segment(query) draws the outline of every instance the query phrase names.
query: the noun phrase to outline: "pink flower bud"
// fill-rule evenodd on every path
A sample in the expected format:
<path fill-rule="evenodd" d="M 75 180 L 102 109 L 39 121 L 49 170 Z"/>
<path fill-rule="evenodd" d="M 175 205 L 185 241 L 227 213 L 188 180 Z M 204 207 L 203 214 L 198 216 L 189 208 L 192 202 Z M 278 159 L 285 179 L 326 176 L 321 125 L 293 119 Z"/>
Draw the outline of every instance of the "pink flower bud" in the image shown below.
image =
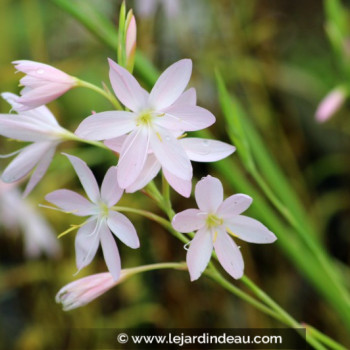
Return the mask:
<path fill-rule="evenodd" d="M 136 49 L 137 29 L 135 17 L 133 15 L 127 25 L 126 36 L 126 54 L 127 66 L 129 70 L 132 70 L 133 66 L 135 53 Z"/>
<path fill-rule="evenodd" d="M 50 102 L 57 98 L 76 85 L 76 79 L 61 71 L 53 67 L 42 63 L 26 60 L 21 60 L 12 62 L 17 70 L 26 74 L 20 81 L 20 84 L 25 87 L 21 90 L 21 95 L 16 102 L 23 105 L 20 111 L 30 110 Z"/>
<path fill-rule="evenodd" d="M 57 303 L 62 303 L 64 311 L 68 311 L 85 305 L 97 298 L 122 281 L 127 277 L 128 273 L 124 270 L 122 270 L 119 280 L 115 281 L 110 273 L 101 273 L 82 278 L 72 282 L 60 289 L 55 298 Z"/>
<path fill-rule="evenodd" d="M 346 98 L 346 92 L 343 88 L 339 87 L 330 92 L 321 102 L 319 105 L 315 114 L 315 117 L 318 122 L 324 122 L 334 115 L 344 102 Z"/>

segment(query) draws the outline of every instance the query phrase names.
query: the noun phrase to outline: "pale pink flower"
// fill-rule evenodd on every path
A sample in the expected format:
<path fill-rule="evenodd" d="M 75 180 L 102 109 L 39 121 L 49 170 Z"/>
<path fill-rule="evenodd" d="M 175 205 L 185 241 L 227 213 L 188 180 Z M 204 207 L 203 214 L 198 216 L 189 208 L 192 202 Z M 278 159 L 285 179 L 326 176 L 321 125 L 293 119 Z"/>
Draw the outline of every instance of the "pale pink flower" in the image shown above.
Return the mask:
<path fill-rule="evenodd" d="M 180 138 L 179 142 L 185 151 L 190 160 L 200 162 L 213 162 L 224 158 L 235 152 L 235 147 L 227 144 L 223 142 L 214 140 L 197 138 L 185 138 L 181 135 L 178 137 Z M 148 184 L 158 173 L 162 167 L 160 163 L 155 156 L 151 148 L 150 147 L 144 167 L 135 182 L 126 188 L 126 192 L 131 193 L 138 191 Z M 176 176 L 164 168 L 162 170 L 165 177 L 172 188 L 180 194 L 186 197 L 190 196 L 192 185 L 192 180 L 184 180 Z M 176 103 L 185 105 L 196 105 L 196 92 L 194 88 L 190 88 L 180 96 Z M 117 138 L 111 139 L 104 142 L 107 146 L 117 153 L 121 153 L 123 143 L 124 143 L 126 136 L 122 136 Z"/>
<path fill-rule="evenodd" d="M 215 117 L 206 109 L 193 105 L 182 103 L 181 96 L 189 81 L 192 69 L 191 59 L 184 59 L 172 65 L 162 74 L 149 94 L 140 86 L 136 80 L 127 70 L 110 60 L 110 79 L 114 90 L 119 100 L 131 111 L 113 111 L 98 113 L 85 119 L 76 130 L 76 134 L 81 137 L 92 140 L 107 140 L 128 134 L 123 143 L 118 166 L 118 183 L 123 188 L 127 188 L 138 178 L 146 162 L 148 154 L 151 148 L 163 168 L 182 180 L 192 180 L 192 167 L 188 157 L 177 137 L 186 131 L 200 130 L 209 126 L 215 122 Z"/>
<path fill-rule="evenodd" d="M 70 76 L 62 71 L 49 65 L 33 61 L 25 60 L 20 60 L 12 62 L 17 70 L 26 74 L 20 81 L 20 84 L 24 87 L 21 92 L 21 97 L 17 97 L 17 102 L 21 104 L 19 111 L 23 111 L 35 108 L 46 104 L 54 100 L 76 85 L 77 82 L 75 78 Z"/>
<path fill-rule="evenodd" d="M 0 134 L 9 138 L 33 143 L 15 152 L 4 157 L 19 153 L 17 157 L 10 163 L 4 171 L 1 177 L 3 181 L 8 183 L 15 182 L 25 177 L 35 168 L 25 190 L 24 195 L 28 195 L 41 179 L 44 175 L 48 168 L 54 155 L 57 145 L 64 140 L 64 136 L 69 132 L 61 127 L 47 107 L 42 106 L 37 108 L 17 114 L 0 114 Z M 9 93 L 3 93 L 2 97 L 11 105 L 13 110 L 19 111 L 22 105 L 17 102 L 17 95 Z"/>
<path fill-rule="evenodd" d="M 118 280 L 115 280 L 109 272 L 96 274 L 79 279 L 68 284 L 59 290 L 55 298 L 57 303 L 61 303 L 64 311 L 68 311 L 76 308 L 81 307 L 89 303 L 103 294 L 126 278 L 127 274 L 126 270 L 121 270 L 120 276 Z"/>
<path fill-rule="evenodd" d="M 125 244 L 134 249 L 138 248 L 140 244 L 135 228 L 127 217 L 111 208 L 120 200 L 123 193 L 116 180 L 117 172 L 116 167 L 111 167 L 107 172 L 102 183 L 100 190 L 92 172 L 85 162 L 74 156 L 66 155 L 74 168 L 87 195 L 90 201 L 75 192 L 65 189 L 58 190 L 51 193 L 45 197 L 47 201 L 52 203 L 62 210 L 77 216 L 89 216 L 89 218 L 79 229 L 75 239 L 76 257 L 76 264 L 79 271 L 90 263 L 94 257 L 101 242 L 101 244 L 106 264 L 114 279 L 117 281 L 120 275 L 121 265 L 118 249 L 114 238 L 111 231 Z"/>
<path fill-rule="evenodd" d="M 345 101 L 346 97 L 346 92 L 344 88 L 338 87 L 330 92 L 320 103 L 316 111 L 315 116 L 316 120 L 319 122 L 324 122 L 328 120 L 330 118 L 338 111 Z"/>
<path fill-rule="evenodd" d="M 253 243 L 271 243 L 276 240 L 276 236 L 257 220 L 241 215 L 240 214 L 248 208 L 252 202 L 252 198 L 243 194 L 235 194 L 223 201 L 223 188 L 221 182 L 216 178 L 207 176 L 197 183 L 195 190 L 195 196 L 199 209 L 188 209 L 177 214 L 173 218 L 172 225 L 177 231 L 187 233 L 193 231 L 197 231 L 195 236 L 190 245 L 187 255 L 187 263 L 190 273 L 191 281 L 198 279 L 208 264 L 214 247 L 219 261 L 223 267 L 233 278 L 238 279 L 243 276 L 244 264 L 240 250 L 228 234 L 229 233 L 233 236 L 245 241 Z"/>
<path fill-rule="evenodd" d="M 27 258 L 36 258 L 43 252 L 53 258 L 57 258 L 61 252 L 60 246 L 56 237 L 52 229 L 48 223 L 32 205 L 29 201 L 24 199 L 16 184 L 15 183 L 7 184 L 1 181 L 0 182 L 0 225 L 6 229 L 6 233 L 16 233 L 20 231 L 22 232 L 24 241 L 24 253 Z"/>

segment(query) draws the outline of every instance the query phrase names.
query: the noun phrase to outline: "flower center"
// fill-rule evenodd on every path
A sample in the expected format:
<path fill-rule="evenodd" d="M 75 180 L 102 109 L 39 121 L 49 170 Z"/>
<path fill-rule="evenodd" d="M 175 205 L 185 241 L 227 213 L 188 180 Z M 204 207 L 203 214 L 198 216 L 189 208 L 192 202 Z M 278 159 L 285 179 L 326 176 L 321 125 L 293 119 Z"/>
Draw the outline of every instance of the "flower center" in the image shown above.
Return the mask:
<path fill-rule="evenodd" d="M 214 214 L 209 214 L 206 219 L 206 224 L 208 228 L 216 227 L 221 225 L 223 224 L 223 220 L 224 219 L 220 218 Z"/>
<path fill-rule="evenodd" d="M 153 118 L 152 113 L 149 111 L 145 111 L 147 112 L 142 112 L 138 117 L 136 123 L 138 126 L 145 125 L 149 125 L 151 122 Z"/>
<path fill-rule="evenodd" d="M 100 212 L 100 216 L 103 217 L 107 217 L 109 214 L 109 208 L 106 203 L 102 202 L 99 203 Z"/>

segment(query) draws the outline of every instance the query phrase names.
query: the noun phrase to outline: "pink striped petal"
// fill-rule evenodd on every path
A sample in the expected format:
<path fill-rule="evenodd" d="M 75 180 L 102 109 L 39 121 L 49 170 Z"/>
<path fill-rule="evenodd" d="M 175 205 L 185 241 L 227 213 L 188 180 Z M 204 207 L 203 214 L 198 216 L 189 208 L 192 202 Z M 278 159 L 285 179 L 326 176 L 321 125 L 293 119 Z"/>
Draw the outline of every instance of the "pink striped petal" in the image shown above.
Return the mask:
<path fill-rule="evenodd" d="M 56 150 L 56 147 L 50 147 L 40 160 L 38 163 L 36 168 L 31 176 L 30 180 L 29 181 L 23 194 L 24 198 L 28 195 L 44 176 L 52 160 Z"/>
<path fill-rule="evenodd" d="M 98 235 L 99 224 L 96 219 L 88 222 L 79 229 L 76 236 L 75 240 L 76 262 L 78 273 L 81 269 L 90 264 L 96 254 L 97 250 L 99 246 L 99 233 Z"/>
<path fill-rule="evenodd" d="M 135 228 L 129 219 L 124 215 L 120 213 L 114 211 L 110 211 L 109 216 L 108 214 L 107 224 L 111 231 L 125 244 L 130 247 L 134 249 L 139 248 L 140 244 Z"/>
<path fill-rule="evenodd" d="M 131 185 L 126 188 L 126 192 L 128 193 L 132 193 L 141 189 L 144 187 L 157 175 L 160 170 L 161 166 L 160 164 L 153 154 L 149 154 L 142 170 L 138 177 Z"/>
<path fill-rule="evenodd" d="M 119 279 L 121 270 L 121 264 L 120 257 L 117 245 L 113 236 L 108 227 L 105 221 L 101 226 L 100 235 L 100 239 L 104 257 L 107 266 L 109 271 L 112 275 L 114 280 L 116 281 Z"/>
<path fill-rule="evenodd" d="M 40 120 L 41 122 L 49 124 L 53 126 L 58 126 L 58 124 L 55 118 L 49 109 L 45 106 L 41 106 L 34 109 L 26 111 L 27 112 L 22 112 L 22 115 L 24 115 L 32 119 L 33 120 Z M 21 107 L 24 107 L 16 101 L 19 97 L 19 96 L 12 93 L 6 92 L 1 94 L 1 95 L 12 107 L 12 109 L 18 112 Z"/>
<path fill-rule="evenodd" d="M 44 197 L 47 201 L 55 205 L 60 208 L 64 211 L 69 212 L 77 216 L 87 216 L 95 214 L 97 211 L 96 206 L 79 194 L 70 190 L 65 189 L 62 189 L 51 192 Z"/>
<path fill-rule="evenodd" d="M 35 122 L 30 118 L 24 115 L 2 114 L 0 117 L 0 135 L 10 138 L 18 140 L 32 142 L 47 141 L 55 139 L 55 130 L 49 125 L 44 125 L 41 123 Z"/>
<path fill-rule="evenodd" d="M 190 246 L 187 253 L 186 260 L 188 267 L 191 279 L 191 281 L 197 280 L 206 268 L 210 260 L 213 248 L 213 244 L 211 234 L 206 228 L 201 228 L 196 234 L 194 238 L 191 242 Z"/>
<path fill-rule="evenodd" d="M 94 204 L 100 200 L 100 193 L 98 185 L 94 176 L 91 170 L 84 161 L 77 157 L 68 154 L 62 153 L 64 155 L 68 158 L 76 172 L 83 187 L 87 195 Z"/>
<path fill-rule="evenodd" d="M 266 228 L 263 224 L 256 220 L 242 215 L 238 215 L 236 216 L 225 220 L 224 225 L 230 230 L 232 234 L 245 241 L 252 243 L 257 243 L 264 244 L 273 243 L 277 238 L 273 233 Z"/>
<path fill-rule="evenodd" d="M 187 233 L 198 230 L 204 227 L 205 225 L 206 217 L 205 213 L 202 212 L 198 209 L 187 209 L 175 215 L 172 221 L 172 225 L 174 228 L 176 230 L 183 233 Z"/>
<path fill-rule="evenodd" d="M 75 132 L 76 135 L 85 139 L 94 140 L 103 140 L 110 139 L 124 135 L 133 130 L 136 127 L 135 120 L 136 117 L 134 113 L 123 111 L 108 111 L 94 114 L 88 117 L 82 121 L 78 127 Z"/>
<path fill-rule="evenodd" d="M 150 133 L 150 141 L 151 147 L 155 155 L 164 168 L 174 175 L 182 179 L 187 180 L 192 180 L 192 166 L 186 154 L 178 140 L 174 137 L 172 133 L 164 128 L 159 127 Z"/>
<path fill-rule="evenodd" d="M 231 196 L 224 200 L 220 206 L 217 211 L 217 214 L 224 219 L 234 217 L 248 209 L 252 202 L 252 198 L 250 196 L 243 194 L 236 194 Z"/>
<path fill-rule="evenodd" d="M 197 184 L 195 188 L 195 196 L 199 209 L 205 212 L 212 213 L 216 212 L 218 208 L 223 201 L 223 188 L 221 182 L 216 178 L 209 175 L 200 180 Z"/>
<path fill-rule="evenodd" d="M 141 172 L 144 165 L 146 161 L 149 144 L 149 132 L 147 127 L 140 127 L 131 132 L 128 136 L 123 145 L 123 146 L 118 164 L 118 183 L 121 188 L 126 188 L 132 184 L 138 177 Z"/>
<path fill-rule="evenodd" d="M 20 153 L 7 167 L 4 171 L 1 177 L 3 181 L 9 183 L 17 181 L 21 179 L 27 175 L 44 156 L 51 146 L 51 143 L 45 142 L 39 142 L 30 145 L 24 148 Z"/>
<path fill-rule="evenodd" d="M 123 193 L 123 189 L 120 188 L 118 184 L 117 177 L 117 168 L 113 166 L 111 167 L 110 167 L 105 176 L 102 183 L 101 188 L 101 199 L 106 203 L 108 207 L 110 207 L 116 204 L 120 199 Z"/>
<path fill-rule="evenodd" d="M 161 75 L 154 86 L 150 94 L 149 99 L 149 105 L 155 109 L 158 110 L 165 108 L 171 105 L 178 99 L 185 89 L 190 79 L 192 70 L 192 61 L 189 59 L 184 59 L 175 63 L 166 69 Z"/>
<path fill-rule="evenodd" d="M 242 277 L 244 272 L 244 263 L 242 255 L 240 250 L 234 242 L 228 235 L 225 231 L 219 229 L 214 245 L 215 251 L 217 255 L 219 261 L 222 266 L 226 271 L 229 275 L 230 274 L 233 278 L 238 279 Z M 215 237 L 216 232 L 213 236 Z"/>
<path fill-rule="evenodd" d="M 197 97 L 195 88 L 190 88 L 183 93 L 182 93 L 178 99 L 174 102 L 172 106 L 177 106 L 190 105 L 195 106 L 197 101 Z"/>
<path fill-rule="evenodd" d="M 127 135 L 123 135 L 112 139 L 105 140 L 104 143 L 105 145 L 115 152 L 120 153 L 123 145 L 127 137 Z"/>
<path fill-rule="evenodd" d="M 146 100 L 148 97 L 148 93 L 142 88 L 134 77 L 125 69 L 110 59 L 108 60 L 110 67 L 110 72 L 109 74 L 111 83 L 114 91 L 119 100 L 127 107 L 132 111 L 137 112 L 145 108 L 146 104 Z"/>
<path fill-rule="evenodd" d="M 211 162 L 220 160 L 225 158 L 230 155 L 235 151 L 235 147 L 223 142 L 214 140 L 198 138 L 184 138 L 180 140 L 180 141 L 190 160 L 200 162 Z"/>
<path fill-rule="evenodd" d="M 215 122 L 215 118 L 213 114 L 207 110 L 203 108 L 198 106 L 184 105 L 175 105 L 161 111 L 166 114 L 162 117 L 155 119 L 156 124 L 172 130 L 179 131 L 195 131 L 203 129 L 208 127 Z"/>
<path fill-rule="evenodd" d="M 191 178 L 190 180 L 185 180 L 178 177 L 174 175 L 167 170 L 163 168 L 163 173 L 170 186 L 177 192 L 181 195 L 187 198 L 189 198 L 191 194 L 192 184 Z"/>

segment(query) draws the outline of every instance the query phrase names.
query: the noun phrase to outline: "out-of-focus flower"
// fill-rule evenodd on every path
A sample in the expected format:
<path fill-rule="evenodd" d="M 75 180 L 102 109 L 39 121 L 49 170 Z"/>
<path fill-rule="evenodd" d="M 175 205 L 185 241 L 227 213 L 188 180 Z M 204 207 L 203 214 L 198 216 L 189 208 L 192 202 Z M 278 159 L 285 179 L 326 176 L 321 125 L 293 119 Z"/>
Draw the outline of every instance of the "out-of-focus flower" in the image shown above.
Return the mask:
<path fill-rule="evenodd" d="M 21 105 L 18 111 L 23 111 L 32 109 L 46 104 L 54 100 L 66 92 L 77 84 L 77 80 L 60 70 L 49 65 L 33 61 L 25 60 L 20 60 L 12 62 L 17 70 L 26 74 L 20 81 L 20 84 L 24 87 L 21 92 L 21 96 L 16 98 L 16 101 L 21 104 Z"/>
<path fill-rule="evenodd" d="M 142 171 L 146 162 L 148 153 L 152 150 L 156 158 L 167 171 L 182 180 L 189 182 L 192 178 L 192 165 L 177 137 L 188 131 L 200 130 L 209 126 L 215 122 L 215 117 L 207 110 L 196 105 L 186 104 L 182 101 L 181 96 L 189 81 L 192 69 L 191 59 L 184 59 L 170 66 L 158 79 L 150 94 L 143 89 L 129 72 L 114 62 L 110 60 L 110 79 L 114 90 L 118 98 L 131 112 L 125 111 L 113 111 L 98 113 L 87 118 L 79 125 L 76 134 L 81 137 L 92 140 L 106 140 L 128 134 L 123 143 L 118 166 L 118 181 L 121 188 L 126 188 L 133 184 Z"/>
<path fill-rule="evenodd" d="M 37 210 L 34 209 L 28 201 L 22 198 L 22 195 L 15 183 L 9 184 L 0 181 L 0 224 L 4 227 L 7 232 L 15 232 L 20 230 L 23 232 L 24 242 L 24 254 L 29 258 L 34 258 L 39 256 L 43 252 L 54 259 L 59 256 L 61 251 L 59 243 L 47 221 L 43 218 Z"/>
<path fill-rule="evenodd" d="M 138 248 L 140 244 L 135 228 L 128 218 L 112 209 L 112 208 L 120 199 L 123 193 L 116 180 L 117 175 L 117 171 L 116 167 L 111 167 L 107 172 L 102 183 L 100 191 L 95 178 L 92 172 L 85 162 L 74 156 L 66 155 L 73 166 L 90 201 L 77 193 L 66 189 L 57 190 L 49 194 L 45 197 L 47 201 L 52 203 L 58 207 L 63 211 L 79 216 L 90 216 L 79 229 L 75 239 L 76 257 L 76 264 L 79 271 L 90 263 L 94 257 L 101 242 L 101 244 L 106 264 L 114 279 L 118 280 L 120 275 L 121 267 L 119 252 L 111 231 L 124 243 L 128 246 L 134 249 Z"/>
<path fill-rule="evenodd" d="M 29 181 L 25 190 L 24 195 L 28 195 L 41 179 L 47 170 L 51 162 L 58 144 L 63 141 L 65 137 L 69 132 L 60 126 L 57 122 L 55 118 L 46 106 L 42 106 L 37 108 L 17 114 L 0 114 L 0 135 L 14 139 L 33 143 L 13 153 L 14 154 L 19 153 L 17 157 L 10 163 L 4 171 L 1 178 L 5 182 L 10 183 L 20 180 L 30 173 L 33 168 L 36 167 Z M 12 107 L 16 111 L 20 110 L 22 105 L 18 103 L 17 98 L 19 96 L 9 93 L 3 93 L 2 96 Z"/>
<path fill-rule="evenodd" d="M 132 71 L 134 63 L 134 59 L 136 50 L 137 30 L 136 21 L 134 16 L 132 15 L 129 21 L 129 23 L 127 23 L 126 36 L 126 65 L 129 71 Z"/>
<path fill-rule="evenodd" d="M 320 103 L 316 111 L 315 116 L 316 120 L 319 122 L 324 122 L 328 120 L 330 118 L 338 111 L 345 101 L 347 94 L 345 89 L 341 87 L 337 87 L 337 88 L 331 91 Z"/>
<path fill-rule="evenodd" d="M 193 231 L 197 231 L 195 236 L 190 245 L 187 255 L 187 263 L 190 273 L 191 281 L 198 279 L 208 264 L 214 247 L 219 261 L 223 267 L 233 278 L 237 279 L 242 277 L 244 269 L 244 263 L 240 250 L 227 233 L 242 240 L 253 243 L 271 243 L 276 240 L 276 236 L 257 220 L 241 215 L 239 215 L 250 206 L 252 200 L 249 196 L 242 194 L 235 194 L 223 201 L 223 188 L 221 182 L 216 178 L 208 176 L 198 182 L 195 189 L 195 196 L 199 209 L 188 209 L 175 215 L 172 222 L 173 227 L 178 231 L 186 233 Z"/>
<path fill-rule="evenodd" d="M 178 14 L 179 10 L 179 5 L 180 5 L 178 0 L 137 0 L 135 3 L 135 7 L 136 13 L 138 16 L 148 18 L 154 16 L 156 12 L 159 5 L 161 5 L 165 11 L 165 15 L 169 18 L 174 17 Z"/>
<path fill-rule="evenodd" d="M 113 287 L 117 285 L 127 277 L 127 270 L 121 270 L 120 276 L 117 282 L 109 272 L 96 274 L 79 279 L 68 284 L 59 290 L 57 294 L 55 299 L 57 303 L 61 303 L 64 311 L 68 311 L 85 305 L 89 303 L 103 294 Z"/>

